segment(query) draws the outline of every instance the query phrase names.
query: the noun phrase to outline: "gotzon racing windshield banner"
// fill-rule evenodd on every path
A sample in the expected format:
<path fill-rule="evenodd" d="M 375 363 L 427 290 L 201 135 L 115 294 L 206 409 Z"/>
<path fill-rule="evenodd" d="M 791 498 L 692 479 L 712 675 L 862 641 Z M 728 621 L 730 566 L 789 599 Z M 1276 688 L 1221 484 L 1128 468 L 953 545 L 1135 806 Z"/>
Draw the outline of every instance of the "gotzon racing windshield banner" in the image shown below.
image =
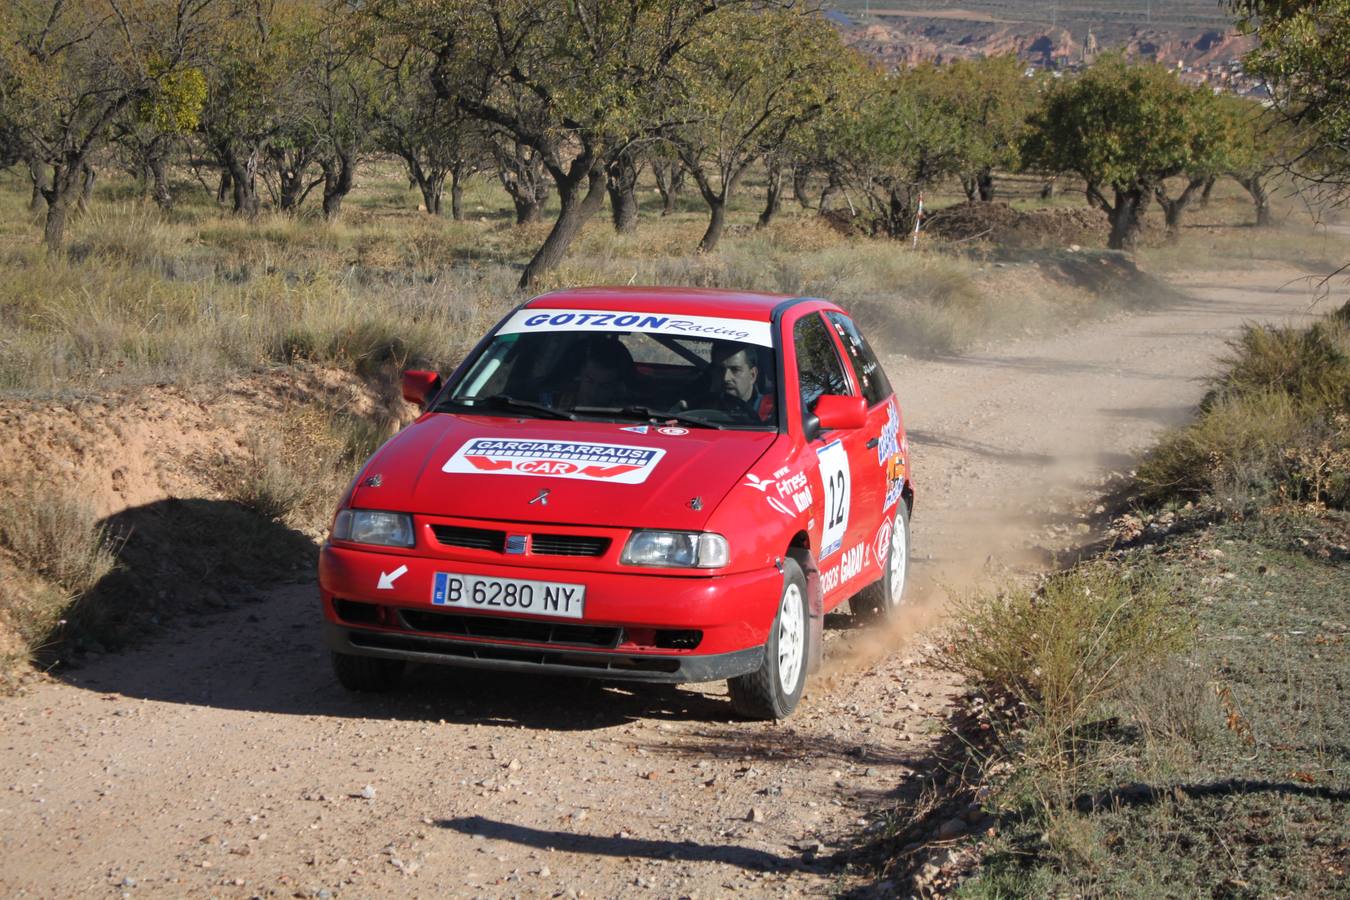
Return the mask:
<path fill-rule="evenodd" d="M 514 313 L 498 330 L 498 334 L 531 333 L 554 331 L 630 332 L 744 342 L 766 347 L 773 346 L 770 322 L 731 318 L 693 316 L 653 313 L 576 310 L 526 309 Z"/>

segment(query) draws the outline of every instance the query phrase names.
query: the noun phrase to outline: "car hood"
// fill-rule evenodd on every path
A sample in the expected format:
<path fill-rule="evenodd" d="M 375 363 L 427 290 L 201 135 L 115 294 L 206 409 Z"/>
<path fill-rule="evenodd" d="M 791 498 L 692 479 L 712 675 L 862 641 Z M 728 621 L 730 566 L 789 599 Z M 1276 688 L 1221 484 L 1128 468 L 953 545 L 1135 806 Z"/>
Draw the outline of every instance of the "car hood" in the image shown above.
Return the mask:
<path fill-rule="evenodd" d="M 700 530 L 720 501 L 779 436 L 774 432 L 719 430 L 620 423 L 430 414 L 405 429 L 377 452 L 363 470 L 352 495 L 351 506 L 435 515 L 562 524 Z"/>

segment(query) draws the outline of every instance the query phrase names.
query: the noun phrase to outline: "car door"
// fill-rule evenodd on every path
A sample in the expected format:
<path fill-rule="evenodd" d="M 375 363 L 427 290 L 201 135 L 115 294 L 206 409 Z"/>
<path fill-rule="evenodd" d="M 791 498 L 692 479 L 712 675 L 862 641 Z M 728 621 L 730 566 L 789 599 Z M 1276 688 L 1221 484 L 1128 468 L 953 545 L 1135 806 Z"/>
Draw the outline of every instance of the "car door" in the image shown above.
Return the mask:
<path fill-rule="evenodd" d="M 865 542 L 877 530 L 880 499 L 876 494 L 880 483 L 876 477 L 875 449 L 868 446 L 869 434 L 866 428 L 822 432 L 809 442 L 816 456 L 821 493 L 821 505 L 818 561 L 827 610 L 848 597 L 861 585 L 869 554 Z M 858 396 L 828 324 L 819 312 L 812 312 L 799 318 L 793 326 L 793 344 L 798 373 L 798 391 L 803 421 L 811 417 L 814 400 L 825 394 Z"/>
<path fill-rule="evenodd" d="M 853 321 L 844 313 L 831 310 L 824 313 L 838 340 L 853 377 L 853 382 L 867 402 L 866 446 L 869 450 L 867 465 L 861 466 L 856 476 L 861 485 L 855 491 L 876 513 L 875 528 L 891 516 L 904 484 L 906 460 L 902 456 L 899 441 L 901 421 L 891 385 L 875 354 Z M 885 536 L 873 531 L 874 539 L 868 539 L 868 566 L 876 566 L 875 576 L 880 577 L 884 551 L 876 539 Z"/>

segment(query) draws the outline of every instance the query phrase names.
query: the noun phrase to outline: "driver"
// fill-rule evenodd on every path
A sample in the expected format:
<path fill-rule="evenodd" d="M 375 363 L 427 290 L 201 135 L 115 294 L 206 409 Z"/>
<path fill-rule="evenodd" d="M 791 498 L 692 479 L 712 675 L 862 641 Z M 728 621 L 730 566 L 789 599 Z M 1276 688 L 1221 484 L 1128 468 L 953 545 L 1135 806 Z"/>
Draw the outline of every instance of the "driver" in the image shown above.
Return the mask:
<path fill-rule="evenodd" d="M 772 421 L 775 414 L 775 396 L 760 391 L 759 355 L 753 346 L 735 342 L 721 342 L 713 346 L 710 366 L 715 390 L 719 391 L 714 402 L 714 407 L 756 422 Z"/>

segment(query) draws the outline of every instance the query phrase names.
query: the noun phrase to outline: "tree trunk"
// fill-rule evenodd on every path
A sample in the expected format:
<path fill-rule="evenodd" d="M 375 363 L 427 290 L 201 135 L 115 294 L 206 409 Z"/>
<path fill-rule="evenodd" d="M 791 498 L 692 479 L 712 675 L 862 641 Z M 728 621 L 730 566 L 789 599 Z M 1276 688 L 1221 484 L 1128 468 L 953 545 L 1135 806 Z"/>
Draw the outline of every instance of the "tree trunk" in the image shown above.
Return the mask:
<path fill-rule="evenodd" d="M 31 212 L 40 212 L 46 207 L 45 191 L 51 188 L 51 181 L 46 164 L 34 156 L 30 156 L 27 162 L 32 183 L 32 191 L 28 207 Z"/>
<path fill-rule="evenodd" d="M 219 147 L 218 154 L 226 169 L 228 177 L 228 187 L 232 193 L 234 214 L 252 219 L 258 215 L 261 205 L 256 183 L 256 157 L 251 154 L 248 160 L 241 160 L 231 147 Z M 222 178 L 222 190 L 227 186 L 227 180 Z"/>
<path fill-rule="evenodd" d="M 1256 212 L 1256 227 L 1269 227 L 1275 224 L 1267 192 L 1260 176 L 1256 175 L 1249 178 L 1239 178 L 1239 183 L 1247 190 L 1253 201 Z"/>
<path fill-rule="evenodd" d="M 280 183 L 279 206 L 284 213 L 293 214 L 297 211 L 302 197 L 305 193 L 304 173 L 286 169 L 282 169 L 280 173 Z"/>
<path fill-rule="evenodd" d="M 983 202 L 992 202 L 995 195 L 995 191 L 992 170 L 989 168 L 984 168 L 976 177 L 976 182 L 979 200 Z"/>
<path fill-rule="evenodd" d="M 976 176 L 967 176 L 962 178 L 962 186 L 968 202 L 973 202 L 977 199 L 978 193 L 978 184 Z"/>
<path fill-rule="evenodd" d="M 607 190 L 610 202 L 612 223 L 617 234 L 633 234 L 637 229 L 639 211 L 636 192 L 639 169 L 629 153 L 620 153 L 607 167 Z"/>
<path fill-rule="evenodd" d="M 775 161 L 770 161 L 767 170 L 766 204 L 757 222 L 757 228 L 764 228 L 771 224 L 774 217 L 781 211 L 784 176 L 782 165 Z"/>
<path fill-rule="evenodd" d="M 419 188 L 423 196 L 425 210 L 429 215 L 440 216 L 443 193 L 444 176 L 433 176 L 428 179 L 419 182 Z"/>
<path fill-rule="evenodd" d="M 908 238 L 914 231 L 918 215 L 918 199 L 920 191 L 916 185 L 905 184 L 889 188 L 887 206 L 883 226 L 888 236 L 898 239 Z"/>
<path fill-rule="evenodd" d="M 663 202 L 661 216 L 667 216 L 675 211 L 675 200 L 682 191 L 685 177 L 685 170 L 677 161 L 667 163 L 653 163 L 653 170 L 658 190 Z"/>
<path fill-rule="evenodd" d="M 809 180 L 811 173 L 811 167 L 803 165 L 798 165 L 793 168 L 792 187 L 794 197 L 802 209 L 811 209 L 811 199 L 809 195 Z"/>
<path fill-rule="evenodd" d="M 173 206 L 173 197 L 168 183 L 165 159 L 159 156 L 152 156 L 148 163 L 148 167 L 152 177 L 153 188 L 152 192 L 154 201 L 161 210 L 170 211 Z"/>
<path fill-rule="evenodd" d="M 64 240 L 64 232 L 71 200 L 78 202 L 78 197 L 83 185 L 85 167 L 80 161 L 78 153 L 66 153 L 63 160 L 52 166 L 52 174 L 49 185 L 42 190 L 47 209 L 44 225 L 44 242 L 49 253 L 56 253 L 61 250 Z"/>
<path fill-rule="evenodd" d="M 709 223 L 698 246 L 698 252 L 703 253 L 708 253 L 714 250 L 721 237 L 724 228 L 726 199 L 721 196 L 716 195 L 704 197 L 709 206 L 710 212 Z"/>
<path fill-rule="evenodd" d="M 1108 242 L 1108 248 L 1117 250 L 1132 251 L 1136 248 L 1143 224 L 1143 214 L 1146 208 L 1150 192 L 1141 187 L 1134 187 L 1124 191 L 1117 189 L 1115 193 L 1115 202 L 1108 212 L 1111 230 Z"/>
<path fill-rule="evenodd" d="M 223 204 L 231 194 L 232 188 L 232 181 L 229 171 L 227 170 L 221 172 L 216 198 L 218 204 Z"/>
<path fill-rule="evenodd" d="M 336 221 L 340 216 L 343 201 L 354 185 L 354 161 L 350 153 L 340 152 L 333 158 L 321 159 L 320 164 L 324 174 L 322 206 L 325 219 L 330 222 Z"/>
<path fill-rule="evenodd" d="M 451 203 L 451 216 L 454 221 L 464 221 L 465 216 L 463 206 L 463 174 L 461 166 L 453 166 L 450 172 L 451 187 L 450 191 Z"/>
<path fill-rule="evenodd" d="M 237 173 L 231 175 L 231 183 L 233 199 L 233 212 L 250 219 L 254 218 L 260 213 L 261 203 L 254 178 Z"/>
<path fill-rule="evenodd" d="M 515 210 L 515 224 L 520 225 L 537 223 L 541 217 L 541 205 L 531 197 L 525 196 L 513 196 L 512 199 Z"/>
<path fill-rule="evenodd" d="M 1206 182 L 1206 178 L 1192 178 L 1177 198 L 1172 199 L 1167 196 L 1163 185 L 1159 185 L 1155 190 L 1156 198 L 1163 209 L 1168 237 L 1172 241 L 1178 240 L 1182 216 L 1197 192 L 1203 188 Z"/>
<path fill-rule="evenodd" d="M 80 170 L 80 192 L 78 200 L 78 208 L 80 212 L 86 212 L 92 199 L 97 174 L 95 169 L 88 165 L 81 165 Z"/>
<path fill-rule="evenodd" d="M 835 201 L 843 192 L 843 185 L 842 180 L 838 172 L 832 169 L 828 173 L 827 183 L 822 192 L 818 208 L 823 213 L 832 209 Z"/>
<path fill-rule="evenodd" d="M 491 146 L 497 167 L 498 179 L 512 200 L 516 216 L 515 221 L 517 225 L 531 224 L 540 221 L 543 205 L 549 194 L 549 180 L 536 150 L 513 140 L 509 148 L 494 140 Z"/>
<path fill-rule="evenodd" d="M 1208 207 L 1213 189 L 1217 180 L 1217 177 L 1209 177 L 1205 182 L 1200 201 L 1200 206 L 1203 210 Z"/>
<path fill-rule="evenodd" d="M 53 200 L 48 198 L 46 217 L 44 228 L 44 242 L 49 252 L 56 252 L 60 250 L 64 240 L 64 229 L 67 215 L 66 202 L 64 198 Z"/>
<path fill-rule="evenodd" d="M 525 268 L 519 283 L 521 290 L 530 288 L 543 273 L 554 268 L 560 263 L 568 248 L 588 220 L 598 211 L 606 196 L 606 173 L 602 161 L 595 158 L 583 172 L 578 168 L 585 156 L 573 161 L 574 170 L 580 175 L 564 179 L 557 183 L 561 208 L 558 217 L 544 242 Z M 585 190 L 582 194 L 581 178 L 585 178 Z"/>
<path fill-rule="evenodd" d="M 1047 201 L 1051 200 L 1055 197 L 1057 188 L 1056 180 L 1052 177 L 1044 182 L 1040 190 L 1040 199 Z"/>

